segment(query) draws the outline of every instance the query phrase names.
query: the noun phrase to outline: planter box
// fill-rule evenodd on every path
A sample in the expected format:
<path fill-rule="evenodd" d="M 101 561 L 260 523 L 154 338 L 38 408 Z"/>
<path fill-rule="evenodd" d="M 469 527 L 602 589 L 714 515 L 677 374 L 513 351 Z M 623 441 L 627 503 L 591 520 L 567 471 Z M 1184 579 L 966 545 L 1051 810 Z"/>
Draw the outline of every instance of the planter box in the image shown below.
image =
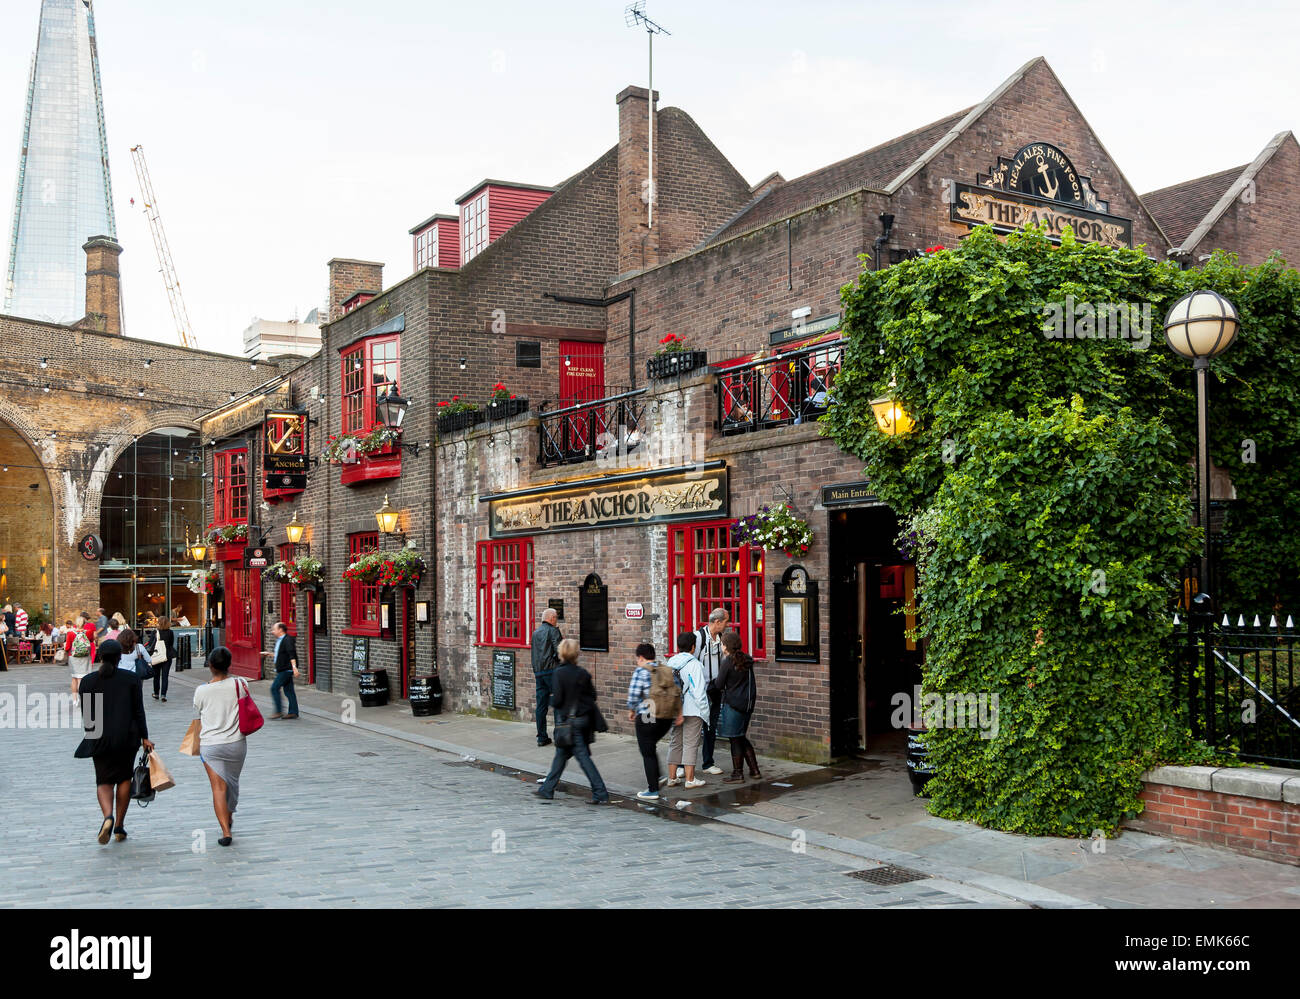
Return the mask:
<path fill-rule="evenodd" d="M 437 416 L 437 427 L 439 434 L 448 434 L 475 426 L 483 422 L 486 417 L 481 410 L 473 410 L 445 414 Z"/>
<path fill-rule="evenodd" d="M 210 559 L 217 561 L 226 561 L 242 558 L 242 554 L 248 543 L 248 539 L 244 538 L 226 542 L 217 541 L 210 546 Z"/>
<path fill-rule="evenodd" d="M 401 450 L 390 446 L 380 451 L 364 456 L 355 464 L 345 464 L 341 466 L 340 483 L 347 485 L 399 477 L 401 473 Z"/>
<path fill-rule="evenodd" d="M 662 379 L 682 375 L 708 366 L 707 351 L 673 351 L 647 358 L 647 374 L 650 379 Z"/>
<path fill-rule="evenodd" d="M 506 419 L 518 415 L 527 411 L 529 407 L 528 399 L 518 399 L 496 400 L 487 405 L 487 419 L 493 422 Z"/>

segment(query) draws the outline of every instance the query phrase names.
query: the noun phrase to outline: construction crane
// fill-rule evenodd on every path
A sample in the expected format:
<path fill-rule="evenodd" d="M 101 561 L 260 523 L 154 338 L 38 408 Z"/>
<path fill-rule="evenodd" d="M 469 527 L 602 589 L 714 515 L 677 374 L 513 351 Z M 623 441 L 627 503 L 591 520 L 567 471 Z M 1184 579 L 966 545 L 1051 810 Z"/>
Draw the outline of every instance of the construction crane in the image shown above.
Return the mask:
<path fill-rule="evenodd" d="M 198 346 L 193 334 L 158 207 L 157 200 L 152 187 L 142 145 L 136 144 L 131 150 L 143 201 L 157 255 L 181 345 L 193 348 Z"/>

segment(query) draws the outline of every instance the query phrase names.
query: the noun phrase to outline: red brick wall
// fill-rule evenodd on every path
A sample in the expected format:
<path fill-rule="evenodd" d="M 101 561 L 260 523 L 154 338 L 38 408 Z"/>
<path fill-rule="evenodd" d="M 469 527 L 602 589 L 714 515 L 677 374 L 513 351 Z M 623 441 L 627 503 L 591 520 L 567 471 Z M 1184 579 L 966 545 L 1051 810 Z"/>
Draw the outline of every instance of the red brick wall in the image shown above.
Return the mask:
<path fill-rule="evenodd" d="M 1289 136 L 1256 175 L 1253 186 L 1231 204 L 1219 220 L 1193 250 L 1191 263 L 1199 266 L 1201 257 L 1218 248 L 1225 248 L 1237 253 L 1242 264 L 1253 266 L 1262 263 L 1274 249 L 1279 250 L 1292 267 L 1300 262 L 1300 207 L 1293 194 L 1300 186 L 1300 146 L 1294 136 Z"/>
<path fill-rule="evenodd" d="M 1300 805 L 1203 790 L 1148 783 L 1142 795 L 1145 807 L 1141 817 L 1124 822 L 1125 826 L 1136 830 L 1225 848 L 1248 855 L 1300 865 Z"/>

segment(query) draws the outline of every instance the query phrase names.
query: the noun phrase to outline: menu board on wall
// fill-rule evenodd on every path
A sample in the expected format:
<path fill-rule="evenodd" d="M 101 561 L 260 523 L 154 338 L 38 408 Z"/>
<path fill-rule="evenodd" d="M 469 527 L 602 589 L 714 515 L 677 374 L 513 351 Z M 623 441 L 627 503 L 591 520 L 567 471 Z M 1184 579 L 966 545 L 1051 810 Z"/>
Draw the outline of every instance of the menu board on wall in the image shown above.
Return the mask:
<path fill-rule="evenodd" d="M 351 659 L 352 665 L 352 670 L 355 674 L 369 669 L 369 638 L 362 636 L 354 636 Z"/>
<path fill-rule="evenodd" d="M 512 650 L 498 650 L 493 651 L 492 668 L 492 707 L 512 710 L 516 709 L 515 692 L 516 666 L 516 653 Z"/>

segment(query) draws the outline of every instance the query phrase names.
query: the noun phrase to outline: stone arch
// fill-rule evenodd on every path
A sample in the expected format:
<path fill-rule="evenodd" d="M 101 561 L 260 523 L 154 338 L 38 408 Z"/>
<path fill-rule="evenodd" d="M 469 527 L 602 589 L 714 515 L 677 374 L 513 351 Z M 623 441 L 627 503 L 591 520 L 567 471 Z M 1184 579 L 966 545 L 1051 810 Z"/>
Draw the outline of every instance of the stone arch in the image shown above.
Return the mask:
<path fill-rule="evenodd" d="M 50 474 L 50 466 L 56 460 L 52 447 L 43 447 L 38 430 L 31 422 L 31 412 L 19 410 L 7 400 L 0 403 L 0 465 L 5 466 L 5 473 L 0 475 L 0 605 L 16 600 L 21 602 L 33 621 L 43 613 L 47 619 L 56 612 L 55 593 L 58 570 L 56 563 L 58 477 Z"/>
<path fill-rule="evenodd" d="M 103 488 L 111 471 L 133 440 L 164 427 L 178 427 L 199 432 L 201 428 L 193 418 L 192 410 L 164 410 L 140 415 L 122 427 L 106 431 L 103 439 L 94 442 L 105 448 L 96 460 L 84 488 L 84 506 L 80 522 L 99 519 Z"/>

